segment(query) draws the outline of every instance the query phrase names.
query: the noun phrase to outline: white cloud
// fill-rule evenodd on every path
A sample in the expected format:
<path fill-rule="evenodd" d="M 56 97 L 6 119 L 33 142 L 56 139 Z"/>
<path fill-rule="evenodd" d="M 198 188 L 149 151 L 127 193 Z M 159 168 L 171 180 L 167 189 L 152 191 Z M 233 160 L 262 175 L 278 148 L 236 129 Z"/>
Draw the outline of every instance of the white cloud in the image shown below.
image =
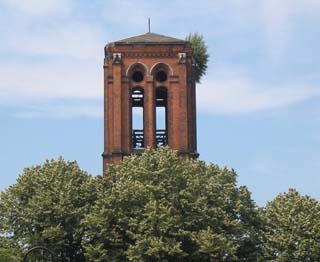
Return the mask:
<path fill-rule="evenodd" d="M 74 21 L 68 21 L 63 24 L 54 22 L 43 25 L 32 22 L 23 23 L 19 26 L 18 22 L 14 20 L 10 28 L 2 26 L 1 36 L 0 51 L 0 58 L 8 55 L 10 59 L 2 59 L 0 65 L 0 104 L 9 114 L 21 117 L 58 117 L 89 116 L 98 117 L 102 115 L 103 105 L 88 103 L 87 99 L 99 101 L 103 98 L 103 71 L 102 66 L 104 41 L 99 27 L 92 24 L 85 24 Z M 56 102 L 57 100 L 66 102 L 62 104 Z"/>
<path fill-rule="evenodd" d="M 71 1 L 67 0 L 27 0 L 23 1 L 19 0 L 2 0 L 2 5 L 4 5 L 14 11 L 17 11 L 29 16 L 43 16 L 50 15 L 56 13 L 60 13 L 70 8 Z"/>
<path fill-rule="evenodd" d="M 267 0 L 269 1 L 264 1 L 262 5 L 261 16 L 263 23 L 264 30 L 267 41 L 269 52 L 273 53 L 273 54 L 277 55 L 285 50 L 286 45 L 288 44 L 288 40 L 291 33 L 291 24 L 289 18 L 292 12 L 292 8 L 290 3 L 283 1 Z"/>
<path fill-rule="evenodd" d="M 2 34 L 5 41 L 5 45 L 3 48 L 12 52 L 25 55 L 43 55 L 66 56 L 81 59 L 92 59 L 97 60 L 103 57 L 103 50 L 104 42 L 101 38 L 101 34 L 100 30 L 92 25 L 77 23 L 68 23 L 64 24 L 53 24 L 46 27 L 35 28 L 27 27 L 18 27 L 15 29 Z"/>
<path fill-rule="evenodd" d="M 76 105 L 67 103 L 57 109 L 52 110 L 42 102 L 57 99 L 71 99 L 81 101 L 86 99 L 101 100 L 103 96 L 103 71 L 98 63 L 68 63 L 63 61 L 58 63 L 46 65 L 41 64 L 31 65 L 0 65 L 0 70 L 2 73 L 0 84 L 0 104 L 5 105 L 14 104 L 25 104 L 34 105 L 34 107 L 26 107 L 25 113 L 18 115 L 29 116 L 43 116 L 56 114 L 58 117 L 64 114 L 71 115 L 75 115 L 77 111 L 79 115 L 84 115 L 86 110 L 88 115 L 96 116 L 100 114 L 96 106 Z M 263 110 L 275 109 L 289 106 L 295 103 L 304 101 L 320 94 L 319 90 L 308 86 L 288 85 L 266 85 L 246 77 L 229 73 L 217 75 L 216 79 L 206 81 L 197 87 L 197 102 L 199 111 L 212 114 L 233 114 L 250 113 Z"/>
<path fill-rule="evenodd" d="M 93 99 L 102 97 L 103 91 L 103 74 L 102 65 L 97 62 L 93 63 L 85 62 L 79 63 L 64 61 L 46 64 L 0 64 L 1 79 L 0 84 L 0 103 L 9 103 L 13 101 L 38 101 L 42 99 L 67 98 L 93 98 Z"/>
<path fill-rule="evenodd" d="M 0 104 L 9 103 L 13 101 L 31 101 L 36 102 L 45 99 L 69 98 L 74 99 L 100 99 L 103 94 L 103 74 L 102 70 L 103 48 L 106 38 L 101 29 L 101 24 L 86 24 L 79 22 L 73 17 L 64 23 L 48 21 L 43 24 L 34 23 L 26 24 L 14 19 L 13 27 L 8 30 L 8 24 L 0 26 L 3 53 L 14 54 L 15 60 L 20 55 L 27 59 L 22 63 L 0 63 L 1 80 L 0 85 Z M 272 0 L 266 0 L 258 3 L 252 0 L 220 1 L 203 1 L 200 9 L 196 8 L 199 3 L 189 2 L 184 5 L 182 0 L 176 0 L 162 8 L 168 12 L 155 12 L 160 8 L 160 4 L 148 3 L 141 1 L 133 4 L 129 1 L 112 1 L 105 4 L 109 11 L 104 14 L 109 26 L 106 30 L 109 35 L 119 34 L 110 31 L 117 26 L 125 26 L 131 30 L 137 27 L 143 28 L 149 16 L 161 27 L 164 20 L 167 23 L 188 18 L 191 11 L 194 16 L 203 15 L 204 20 L 199 22 L 199 26 L 213 19 L 204 15 L 214 12 L 217 16 L 224 16 L 224 8 L 230 9 L 235 18 L 230 20 L 220 19 L 219 21 L 225 24 L 233 23 L 232 32 L 228 32 L 228 36 L 237 31 L 244 32 L 247 27 L 257 22 L 261 24 L 262 32 L 267 40 L 267 48 L 278 55 L 281 50 L 285 50 L 292 33 L 291 28 L 292 16 L 298 13 L 312 12 L 320 7 L 320 0 L 284 0 L 280 1 Z M 303 101 L 319 94 L 314 88 L 306 86 L 291 86 L 287 84 L 275 86 L 267 86 L 247 77 L 229 75 L 229 77 L 220 77 L 206 82 L 198 88 L 198 108 L 204 112 L 229 114 L 252 112 L 288 106 L 296 102 Z M 3 0 L 0 4 L 25 15 L 42 17 L 70 10 L 72 0 L 30 0 L 26 1 L 10 0 Z M 29 111 L 34 115 L 41 110 L 38 107 Z M 134 16 L 131 11 L 139 6 Z M 31 56 L 37 59 L 28 62 Z M 225 28 L 215 31 L 226 32 Z M 215 44 L 213 39 L 208 44 Z M 70 107 L 70 112 L 77 111 Z M 237 25 L 244 30 L 238 30 Z M 118 19 L 123 16 L 127 19 Z"/>
<path fill-rule="evenodd" d="M 273 85 L 268 86 L 251 80 L 245 77 L 233 76 L 230 75 L 228 79 L 223 77 L 207 81 L 197 87 L 197 101 L 198 107 L 201 112 L 216 114 L 234 114 L 249 113 L 264 110 L 269 110 L 289 106 L 294 103 L 300 102 L 320 95 L 320 91 L 318 89 L 305 86 L 294 86 Z"/>
<path fill-rule="evenodd" d="M 89 117 L 103 117 L 103 106 L 100 102 L 102 101 L 95 101 L 98 103 L 89 103 L 85 100 L 77 100 L 77 103 L 73 103 L 75 102 L 71 100 L 69 101 L 65 101 L 65 104 L 58 103 L 54 102 L 42 103 L 37 103 L 33 105 L 27 105 L 14 110 L 12 114 L 16 117 L 23 118 L 56 118 Z"/>
<path fill-rule="evenodd" d="M 103 54 L 103 48 L 106 41 L 104 32 L 98 23 L 83 22 L 73 18 L 73 16 L 69 16 L 64 19 L 54 19 L 48 15 L 57 12 L 59 15 L 64 10 L 71 6 L 71 0 L 31 0 L 25 1 L 5 0 L 0 6 L 4 4 L 10 7 L 8 12 L 4 12 L 5 16 L 0 19 L 0 33 L 1 37 L 0 48 L 0 55 L 8 53 L 12 56 L 49 56 L 57 57 L 68 56 L 68 59 L 72 58 L 81 59 L 102 60 Z M 29 13 L 24 13 L 20 14 L 14 11 L 15 8 L 29 8 L 34 11 L 44 15 L 37 20 L 29 19 Z"/>
<path fill-rule="evenodd" d="M 9 0 L 5 0 L 0 4 L 9 7 L 8 12 L 3 12 L 4 16 L 0 18 L 0 34 L 1 38 L 0 47 L 0 56 L 8 54 L 12 57 L 38 56 L 37 58 L 44 56 L 60 57 L 65 56 L 78 59 L 89 59 L 96 60 L 103 57 L 103 49 L 105 42 L 103 31 L 98 23 L 84 22 L 80 21 L 72 16 L 67 16 L 63 19 L 49 16 L 56 13 L 59 14 L 67 9 L 71 7 L 71 0 L 31 0 L 25 1 Z M 33 14 L 29 14 L 29 7 L 31 12 L 37 12 L 37 15 L 44 14 L 37 20 L 32 19 Z M 14 12 L 16 9 L 23 13 Z"/>
<path fill-rule="evenodd" d="M 270 55 L 275 59 L 285 51 L 287 47 L 294 38 L 294 24 L 297 17 L 301 16 L 305 17 L 304 18 L 305 23 L 309 17 L 313 16 L 318 17 L 318 14 L 320 6 L 320 1 L 316 0 L 280 0 L 266 0 L 260 2 L 260 10 L 258 10 L 259 15 L 258 18 L 258 22 L 261 23 L 263 28 L 267 46 Z"/>
<path fill-rule="evenodd" d="M 104 9 L 103 16 L 107 23 L 122 29 L 121 31 L 122 35 L 117 32 L 113 32 L 117 35 L 124 38 L 127 32 L 132 32 L 129 34 L 140 34 L 148 31 L 147 19 L 151 17 L 151 31 L 156 33 L 171 34 L 173 31 L 176 37 L 184 38 L 191 30 L 190 25 L 194 25 L 198 29 L 203 21 L 205 23 L 210 21 L 210 16 L 218 15 L 224 5 L 223 1 L 212 0 L 199 2 L 195 1 L 176 0 L 163 2 L 159 1 L 151 1 L 139 0 L 135 1 L 125 0 L 111 0 L 104 2 Z M 202 21 L 193 22 L 195 17 L 203 17 Z M 134 15 L 132 12 L 134 9 Z M 166 30 L 163 32 L 160 30 Z"/>

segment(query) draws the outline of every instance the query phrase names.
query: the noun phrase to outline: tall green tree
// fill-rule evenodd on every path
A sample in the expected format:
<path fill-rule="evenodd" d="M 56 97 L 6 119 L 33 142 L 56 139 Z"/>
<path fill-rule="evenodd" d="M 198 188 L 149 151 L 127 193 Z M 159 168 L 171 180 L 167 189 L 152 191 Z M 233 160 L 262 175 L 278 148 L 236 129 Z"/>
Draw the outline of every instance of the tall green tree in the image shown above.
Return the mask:
<path fill-rule="evenodd" d="M 19 244 L 25 251 L 33 246 L 40 245 L 44 245 L 53 251 L 56 255 L 59 261 L 75 261 L 79 262 L 84 261 L 84 257 L 81 242 L 84 236 L 84 232 L 83 228 L 80 224 L 81 219 L 89 212 L 96 199 L 97 185 L 96 180 L 80 169 L 76 162 L 66 162 L 61 158 L 59 159 L 46 162 L 42 165 L 24 169 L 23 174 L 17 179 L 17 183 L 11 186 L 0 195 L 0 217 L 2 232 L 2 236 L 10 236 L 11 241 Z"/>
<path fill-rule="evenodd" d="M 209 60 L 209 55 L 207 50 L 207 46 L 202 35 L 197 33 L 190 33 L 186 38 L 187 41 L 191 42 L 191 43 L 193 50 L 193 54 L 195 70 L 195 77 L 196 83 L 200 83 L 201 78 L 206 74 L 207 66 L 207 64 Z"/>
<path fill-rule="evenodd" d="M 160 148 L 156 150 L 147 149 L 141 156 L 132 156 L 125 158 L 119 166 L 110 166 L 103 190 L 99 191 L 98 199 L 92 211 L 82 222 L 87 228 L 84 240 L 84 245 L 88 261 L 133 261 L 137 262 L 152 261 L 259 261 L 261 241 L 259 232 L 260 224 L 259 214 L 246 187 L 236 187 L 236 173 L 225 168 L 221 169 L 215 165 L 206 165 L 203 161 L 183 159 L 178 156 L 176 152 L 168 148 Z"/>
<path fill-rule="evenodd" d="M 13 240 L 10 236 L 4 236 L 0 237 L 0 262 L 21 262 L 22 253 L 22 249 L 19 246 L 17 242 Z"/>
<path fill-rule="evenodd" d="M 264 245 L 267 261 L 284 262 L 293 262 L 320 261 L 320 203 L 316 200 L 308 196 L 302 196 L 295 189 L 291 189 L 286 193 L 278 195 L 274 200 L 268 203 L 265 209 L 265 218 L 266 222 L 265 241 Z"/>

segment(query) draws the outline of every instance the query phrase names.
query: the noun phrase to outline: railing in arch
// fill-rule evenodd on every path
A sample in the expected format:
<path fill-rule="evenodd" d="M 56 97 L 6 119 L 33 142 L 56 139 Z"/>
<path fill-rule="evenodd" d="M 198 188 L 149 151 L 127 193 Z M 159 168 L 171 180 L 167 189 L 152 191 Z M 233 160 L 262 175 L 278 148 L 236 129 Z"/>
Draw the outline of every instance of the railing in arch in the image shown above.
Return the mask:
<path fill-rule="evenodd" d="M 132 147 L 135 148 L 144 148 L 144 130 L 133 129 L 132 132 Z"/>
<path fill-rule="evenodd" d="M 167 131 L 164 129 L 159 129 L 157 130 L 156 131 L 156 143 L 158 147 L 162 146 L 166 146 L 167 144 Z"/>
<path fill-rule="evenodd" d="M 144 130 L 139 129 L 136 129 L 132 130 L 132 147 L 136 149 L 145 148 L 144 137 Z M 160 129 L 156 130 L 156 143 L 157 147 L 164 146 L 165 146 L 168 144 L 167 137 L 167 131 L 164 129 Z"/>

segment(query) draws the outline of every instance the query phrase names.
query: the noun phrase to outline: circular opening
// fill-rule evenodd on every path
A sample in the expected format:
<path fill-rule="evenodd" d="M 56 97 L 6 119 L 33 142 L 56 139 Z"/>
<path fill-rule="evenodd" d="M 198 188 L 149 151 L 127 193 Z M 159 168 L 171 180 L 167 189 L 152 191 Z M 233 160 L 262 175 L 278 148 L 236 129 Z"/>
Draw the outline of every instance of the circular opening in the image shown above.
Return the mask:
<path fill-rule="evenodd" d="M 137 71 L 133 73 L 132 77 L 133 81 L 138 82 L 139 82 L 143 81 L 144 77 L 142 72 L 141 71 Z"/>
<path fill-rule="evenodd" d="M 160 71 L 158 72 L 157 72 L 156 76 L 156 80 L 160 82 L 165 82 L 167 79 L 167 73 L 164 71 Z"/>

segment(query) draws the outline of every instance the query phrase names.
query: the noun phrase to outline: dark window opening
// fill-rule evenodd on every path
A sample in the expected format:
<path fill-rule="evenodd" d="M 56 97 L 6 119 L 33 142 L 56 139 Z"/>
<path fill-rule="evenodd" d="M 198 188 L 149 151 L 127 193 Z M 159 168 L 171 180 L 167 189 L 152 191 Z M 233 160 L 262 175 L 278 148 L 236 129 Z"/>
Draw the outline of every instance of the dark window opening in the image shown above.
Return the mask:
<path fill-rule="evenodd" d="M 144 148 L 144 125 L 143 121 L 144 107 L 144 93 L 142 88 L 140 87 L 136 87 L 132 89 L 131 99 L 132 111 L 132 147 L 137 149 L 142 148 Z"/>
<path fill-rule="evenodd" d="M 160 146 L 164 146 L 168 144 L 167 123 L 167 89 L 162 87 L 156 89 L 156 143 L 158 147 Z"/>
<path fill-rule="evenodd" d="M 141 71 L 137 71 L 133 73 L 132 78 L 133 81 L 138 83 L 142 81 L 143 81 L 144 77 L 143 73 Z"/>
<path fill-rule="evenodd" d="M 156 80 L 159 82 L 165 82 L 167 79 L 167 74 L 166 72 L 161 70 L 162 71 L 158 71 L 156 74 Z"/>

